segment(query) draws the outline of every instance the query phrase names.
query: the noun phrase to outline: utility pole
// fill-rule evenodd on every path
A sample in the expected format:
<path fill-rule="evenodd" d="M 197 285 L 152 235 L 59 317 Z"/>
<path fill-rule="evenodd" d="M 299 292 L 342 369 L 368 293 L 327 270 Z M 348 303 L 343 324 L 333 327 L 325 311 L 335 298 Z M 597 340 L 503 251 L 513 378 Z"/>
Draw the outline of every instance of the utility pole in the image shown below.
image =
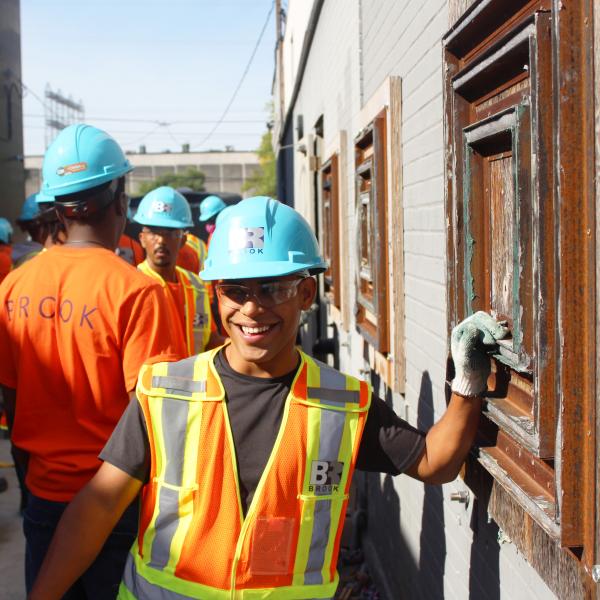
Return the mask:
<path fill-rule="evenodd" d="M 285 114 L 285 108 L 283 66 L 283 40 L 282 23 L 283 15 L 281 5 L 281 0 L 275 0 L 276 28 L 277 52 L 277 71 L 279 87 L 279 121 L 282 127 Z"/>

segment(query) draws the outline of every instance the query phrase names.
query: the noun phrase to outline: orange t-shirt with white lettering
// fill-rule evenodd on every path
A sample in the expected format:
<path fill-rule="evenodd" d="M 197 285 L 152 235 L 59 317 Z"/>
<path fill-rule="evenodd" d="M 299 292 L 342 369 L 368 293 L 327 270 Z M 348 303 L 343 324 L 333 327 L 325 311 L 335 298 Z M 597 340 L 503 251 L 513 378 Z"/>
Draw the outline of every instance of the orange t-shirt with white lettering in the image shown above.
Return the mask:
<path fill-rule="evenodd" d="M 97 457 L 126 407 L 141 365 L 149 359 L 172 360 L 186 356 L 178 336 L 171 336 L 171 324 L 162 288 L 108 249 L 55 246 L 9 274 L 0 287 L 0 383 L 17 391 L 15 419 L 12 434 L 12 443 L 30 454 L 26 484 L 34 495 L 53 501 L 69 501 L 94 474 L 101 464 Z"/>
<path fill-rule="evenodd" d="M 6 244 L 0 244 L 0 284 L 11 270 L 12 266 L 11 246 Z"/>

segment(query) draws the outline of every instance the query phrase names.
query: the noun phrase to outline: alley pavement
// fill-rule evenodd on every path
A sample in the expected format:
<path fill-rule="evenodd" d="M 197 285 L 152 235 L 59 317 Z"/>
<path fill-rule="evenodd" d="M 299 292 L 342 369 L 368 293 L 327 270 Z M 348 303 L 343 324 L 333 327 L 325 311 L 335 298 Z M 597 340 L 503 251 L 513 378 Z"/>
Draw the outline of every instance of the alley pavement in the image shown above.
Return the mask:
<path fill-rule="evenodd" d="M 0 494 L 0 600 L 24 600 L 26 596 L 24 582 L 24 538 L 22 532 L 22 522 L 19 512 L 19 503 L 20 497 L 17 479 L 14 469 L 2 466 L 8 463 L 12 464 L 9 441 L 5 439 L 0 439 L 0 477 L 6 478 L 8 482 L 8 489 Z"/>

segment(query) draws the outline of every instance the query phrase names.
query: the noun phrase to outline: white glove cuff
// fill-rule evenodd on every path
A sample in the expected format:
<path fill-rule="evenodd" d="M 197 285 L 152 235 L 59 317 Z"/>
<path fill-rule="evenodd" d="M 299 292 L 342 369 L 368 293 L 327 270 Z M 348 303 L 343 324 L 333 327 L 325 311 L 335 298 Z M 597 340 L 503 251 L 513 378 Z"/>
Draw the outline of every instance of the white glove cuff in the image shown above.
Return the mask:
<path fill-rule="evenodd" d="M 485 373 L 478 373 L 476 372 L 468 374 L 461 372 L 457 372 L 451 387 L 452 391 L 462 396 L 479 396 L 486 389 L 487 379 Z"/>

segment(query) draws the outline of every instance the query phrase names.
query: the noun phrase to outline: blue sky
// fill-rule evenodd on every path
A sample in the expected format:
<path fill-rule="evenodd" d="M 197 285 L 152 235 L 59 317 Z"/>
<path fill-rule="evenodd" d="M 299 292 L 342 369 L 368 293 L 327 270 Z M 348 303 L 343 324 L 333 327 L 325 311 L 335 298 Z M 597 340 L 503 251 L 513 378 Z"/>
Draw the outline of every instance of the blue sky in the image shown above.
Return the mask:
<path fill-rule="evenodd" d="M 29 89 L 24 98 L 25 155 L 44 153 L 44 91 L 47 84 L 85 105 L 86 122 L 107 130 L 128 150 L 135 150 L 144 143 L 148 151 L 179 150 L 182 143 L 190 143 L 192 150 L 222 149 L 228 144 L 239 150 L 256 148 L 269 118 L 265 106 L 270 100 L 274 66 L 275 20 L 273 11 L 258 51 L 236 99 L 225 120 L 210 139 L 202 143 L 221 115 L 239 82 L 274 0 L 21 0 L 22 81 Z"/>

